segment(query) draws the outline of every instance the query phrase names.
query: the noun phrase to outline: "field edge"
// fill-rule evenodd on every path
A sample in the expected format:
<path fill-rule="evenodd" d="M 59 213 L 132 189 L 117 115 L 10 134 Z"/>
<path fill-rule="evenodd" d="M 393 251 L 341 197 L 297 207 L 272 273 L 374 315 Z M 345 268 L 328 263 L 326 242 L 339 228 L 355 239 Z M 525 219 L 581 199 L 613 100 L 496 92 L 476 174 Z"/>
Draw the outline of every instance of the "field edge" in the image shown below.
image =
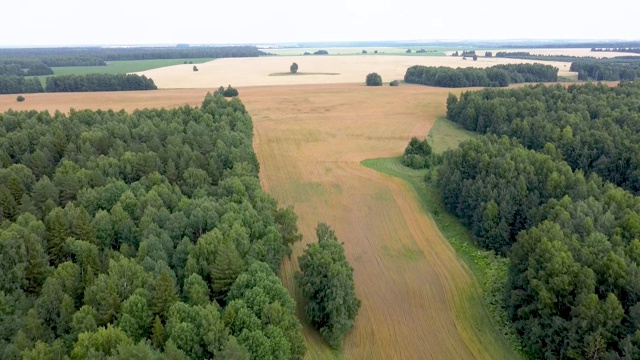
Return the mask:
<path fill-rule="evenodd" d="M 401 157 L 393 157 L 389 158 L 381 158 L 367 159 L 360 162 L 362 166 L 387 175 L 401 179 L 412 187 L 423 211 L 433 220 L 438 229 L 453 248 L 458 256 L 462 259 L 478 282 L 482 291 L 482 297 L 484 304 L 490 315 L 491 325 L 485 329 L 493 332 L 496 337 L 502 338 L 500 342 L 507 345 L 509 349 L 502 349 L 523 360 L 528 358 L 520 341 L 508 320 L 506 310 L 503 306 L 504 283 L 507 275 L 508 259 L 497 255 L 493 252 L 482 249 L 475 243 L 469 230 L 453 215 L 447 211 L 442 203 L 434 184 L 424 181 L 425 176 L 431 176 L 430 170 L 415 170 L 404 166 L 401 162 Z"/>

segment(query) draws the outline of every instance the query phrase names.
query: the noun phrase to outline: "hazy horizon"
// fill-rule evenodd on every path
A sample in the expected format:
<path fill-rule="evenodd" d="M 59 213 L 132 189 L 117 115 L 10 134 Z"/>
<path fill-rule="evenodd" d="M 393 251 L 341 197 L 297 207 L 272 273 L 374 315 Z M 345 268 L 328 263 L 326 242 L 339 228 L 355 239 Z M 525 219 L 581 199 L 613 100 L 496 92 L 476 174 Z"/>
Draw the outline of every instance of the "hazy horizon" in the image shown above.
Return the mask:
<path fill-rule="evenodd" d="M 63 0 L 55 2 L 36 0 L 26 9 L 19 1 L 5 4 L 6 14 L 20 14 L 25 16 L 6 16 L 0 24 L 0 32 L 11 35 L 0 40 L 0 47 L 96 46 L 174 44 L 269 44 L 323 42 L 409 41 L 444 41 L 463 40 L 470 41 L 571 39 L 576 41 L 589 40 L 638 40 L 640 35 L 635 27 L 635 11 L 616 11 L 616 15 L 595 17 L 599 13 L 590 6 L 577 6 L 564 2 L 541 0 L 534 4 L 517 4 L 501 0 L 476 1 L 462 0 L 456 2 L 431 4 L 402 0 L 351 0 L 345 1 L 331 0 L 311 4 L 285 0 L 266 2 L 254 1 L 214 3 L 200 0 L 188 0 L 179 4 L 116 0 L 106 3 L 88 3 L 77 0 Z M 629 8 L 629 3 L 618 0 L 612 0 L 605 5 L 613 10 Z"/>

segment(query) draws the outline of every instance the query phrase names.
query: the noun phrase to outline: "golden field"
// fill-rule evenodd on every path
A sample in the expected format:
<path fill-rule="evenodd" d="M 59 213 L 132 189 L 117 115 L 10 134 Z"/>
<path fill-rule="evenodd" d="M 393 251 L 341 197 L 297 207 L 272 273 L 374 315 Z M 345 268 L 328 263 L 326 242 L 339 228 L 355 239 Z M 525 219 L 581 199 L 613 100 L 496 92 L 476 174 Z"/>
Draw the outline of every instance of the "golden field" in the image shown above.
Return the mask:
<path fill-rule="evenodd" d="M 501 58 L 489 58 L 479 57 L 477 61 L 470 59 L 464 60 L 460 57 L 442 56 L 423 56 L 355 55 L 353 56 L 278 56 L 247 58 L 230 58 L 220 59 L 197 65 L 198 71 L 193 71 L 193 65 L 183 64 L 155 69 L 137 73 L 152 78 L 158 87 L 162 89 L 185 88 L 215 88 L 231 84 L 233 87 L 243 86 L 289 85 L 312 84 L 358 83 L 364 83 L 367 74 L 376 72 L 382 76 L 383 81 L 387 83 L 393 80 L 402 80 L 408 68 L 414 65 L 459 67 L 488 67 L 500 64 L 527 63 L 542 63 L 559 67 L 559 76 L 571 76 L 577 74 L 569 71 L 570 63 L 549 61 L 536 61 Z M 298 75 L 288 75 L 290 65 L 295 61 L 299 66 Z M 333 73 L 338 75 L 305 75 L 305 73 Z"/>

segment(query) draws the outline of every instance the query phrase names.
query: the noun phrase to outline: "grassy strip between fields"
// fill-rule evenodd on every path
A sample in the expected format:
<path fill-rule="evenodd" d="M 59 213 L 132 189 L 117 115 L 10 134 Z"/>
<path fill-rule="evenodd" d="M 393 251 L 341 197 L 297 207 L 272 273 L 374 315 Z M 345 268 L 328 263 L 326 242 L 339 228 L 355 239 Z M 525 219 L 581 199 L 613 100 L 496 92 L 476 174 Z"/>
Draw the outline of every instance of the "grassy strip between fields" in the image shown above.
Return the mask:
<path fill-rule="evenodd" d="M 401 162 L 401 157 L 363 160 L 361 164 L 376 171 L 399 178 L 407 182 L 415 189 L 423 209 L 435 222 L 439 229 L 481 284 L 485 303 L 499 329 L 514 351 L 520 354 L 523 358 L 527 358 L 522 345 L 511 325 L 504 307 L 504 300 L 509 260 L 494 253 L 480 248 L 473 240 L 472 234 L 459 220 L 445 209 L 435 185 L 431 179 L 433 175 L 431 170 L 415 170 L 404 166 Z M 428 137 L 433 144 L 435 152 L 442 152 L 447 149 L 457 147 L 460 142 L 474 135 L 461 129 L 454 123 L 441 117 L 433 127 Z"/>

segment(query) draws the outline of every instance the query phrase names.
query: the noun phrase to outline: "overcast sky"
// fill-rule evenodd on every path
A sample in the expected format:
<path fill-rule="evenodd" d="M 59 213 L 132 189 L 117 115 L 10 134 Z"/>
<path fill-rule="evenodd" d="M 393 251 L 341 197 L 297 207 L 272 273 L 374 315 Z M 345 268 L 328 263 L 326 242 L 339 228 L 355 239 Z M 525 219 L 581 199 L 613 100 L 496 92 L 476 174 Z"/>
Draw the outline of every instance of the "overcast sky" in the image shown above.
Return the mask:
<path fill-rule="evenodd" d="M 10 0 L 2 3 L 3 15 L 0 24 L 0 46 L 41 46 L 107 44 L 115 45 L 138 44 L 164 44 L 283 43 L 326 41 L 428 40 L 475 39 L 640 39 L 640 29 L 637 24 L 640 5 L 631 0 L 585 1 L 538 0 L 534 1 L 481 0 L 322 0 L 318 1 L 284 0 L 191 0 L 177 1 L 97 0 Z"/>

